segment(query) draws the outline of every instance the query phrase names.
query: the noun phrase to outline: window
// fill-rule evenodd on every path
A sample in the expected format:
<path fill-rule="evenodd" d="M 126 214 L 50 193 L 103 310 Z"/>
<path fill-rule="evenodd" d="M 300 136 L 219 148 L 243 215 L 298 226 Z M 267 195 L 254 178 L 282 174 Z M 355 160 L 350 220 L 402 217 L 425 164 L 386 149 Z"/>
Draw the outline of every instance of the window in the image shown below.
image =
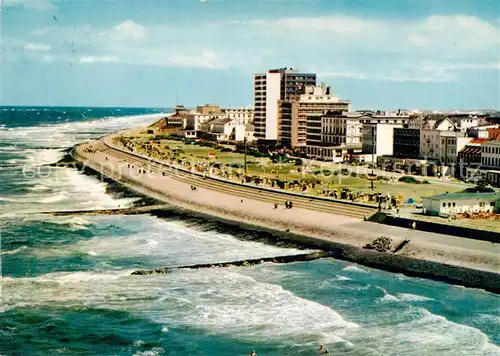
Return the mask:
<path fill-rule="evenodd" d="M 479 205 L 480 207 L 484 207 L 485 206 L 485 202 L 480 202 Z"/>
<path fill-rule="evenodd" d="M 453 207 L 456 207 L 456 203 L 454 201 L 452 204 Z"/>
<path fill-rule="evenodd" d="M 493 207 L 495 207 L 495 202 L 490 202 L 490 206 Z"/>
<path fill-rule="evenodd" d="M 446 203 L 444 201 L 443 203 L 443 207 L 446 207 Z"/>

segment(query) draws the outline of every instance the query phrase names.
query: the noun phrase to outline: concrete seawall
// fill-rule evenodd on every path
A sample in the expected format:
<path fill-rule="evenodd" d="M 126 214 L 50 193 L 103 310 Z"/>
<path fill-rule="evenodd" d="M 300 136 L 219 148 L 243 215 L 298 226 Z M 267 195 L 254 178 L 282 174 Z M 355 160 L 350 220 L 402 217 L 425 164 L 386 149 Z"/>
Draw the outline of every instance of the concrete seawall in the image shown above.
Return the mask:
<path fill-rule="evenodd" d="M 463 238 L 474 239 L 496 243 L 500 243 L 500 232 L 489 231 L 444 224 L 437 223 L 437 222 L 417 220 L 417 230 L 457 236 Z M 384 224 L 401 227 L 405 227 L 410 226 L 413 221 L 416 221 L 407 218 L 390 216 L 383 213 L 379 213 L 371 219 L 371 220 Z"/>
<path fill-rule="evenodd" d="M 180 206 L 180 208 L 168 208 L 149 211 L 151 214 L 161 217 L 183 216 L 194 217 L 220 223 L 235 231 L 246 231 L 248 235 L 264 236 L 265 242 L 281 245 L 281 244 L 298 246 L 326 251 L 331 257 L 361 264 L 366 266 L 410 276 L 426 278 L 469 287 L 484 289 L 491 292 L 500 293 L 500 274 L 491 271 L 467 268 L 450 264 L 420 259 L 398 254 L 378 252 L 361 248 L 360 243 L 363 238 L 363 234 L 345 239 L 346 243 L 320 237 L 316 233 L 322 233 L 319 228 L 316 232 L 308 233 L 300 233 L 301 229 L 294 229 L 294 225 L 289 220 L 290 228 L 284 228 L 285 225 L 269 220 L 261 221 L 257 216 L 244 215 L 239 211 L 231 211 L 221 208 L 215 209 L 211 206 L 181 198 L 182 194 L 173 191 L 168 195 L 163 191 L 124 177 L 110 169 L 102 169 L 97 160 L 93 161 L 85 156 L 77 159 L 85 160 L 88 166 L 98 172 L 116 180 L 130 189 L 158 200 Z M 332 214 L 330 219 L 336 219 Z M 349 241 L 355 242 L 356 246 L 352 244 Z M 113 152 L 106 152 L 107 156 Z"/>

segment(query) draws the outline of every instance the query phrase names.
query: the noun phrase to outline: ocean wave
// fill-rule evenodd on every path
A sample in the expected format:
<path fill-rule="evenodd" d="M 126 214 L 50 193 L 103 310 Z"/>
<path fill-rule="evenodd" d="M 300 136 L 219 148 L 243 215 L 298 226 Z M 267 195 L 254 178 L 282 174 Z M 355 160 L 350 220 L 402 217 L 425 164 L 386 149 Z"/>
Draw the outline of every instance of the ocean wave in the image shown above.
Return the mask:
<path fill-rule="evenodd" d="M 16 278 L 4 280 L 5 307 L 9 308 L 21 302 L 39 306 L 50 306 L 110 308 L 139 314 L 160 324 L 177 325 L 181 327 L 194 327 L 221 334 L 225 334 L 245 339 L 281 341 L 285 338 L 297 343 L 321 342 L 326 344 L 349 343 L 346 339 L 352 329 L 360 328 L 358 324 L 346 320 L 336 311 L 329 307 L 298 296 L 278 285 L 260 282 L 250 277 L 239 274 L 236 269 L 208 269 L 204 270 L 186 270 L 166 275 L 140 276 L 130 276 L 131 270 L 99 272 L 58 272 L 30 278 Z M 176 298 L 178 297 L 188 300 L 189 304 Z"/>
<path fill-rule="evenodd" d="M 0 146 L 0 151 L 15 151 L 19 150 L 19 147 L 15 146 Z M 1 124 L 0 127 L 2 126 Z M 3 127 L 5 127 L 4 125 Z"/>
<path fill-rule="evenodd" d="M 31 187 L 27 187 L 26 189 L 34 191 L 43 191 L 50 190 L 52 189 L 42 184 L 36 184 L 36 185 Z"/>
<path fill-rule="evenodd" d="M 68 198 L 67 194 L 66 194 L 63 192 L 60 193 L 43 199 L 42 199 L 37 202 L 41 203 L 45 203 L 43 204 L 59 202 Z"/>
<path fill-rule="evenodd" d="M 28 247 L 24 245 L 22 246 L 12 250 L 4 250 L 0 251 L 0 255 L 12 255 L 17 254 L 24 251 L 28 249 Z"/>
<path fill-rule="evenodd" d="M 20 200 L 18 199 L 12 198 L 1 196 L 0 197 L 0 201 L 13 202 L 20 202 Z"/>
<path fill-rule="evenodd" d="M 407 302 L 414 302 L 429 301 L 433 301 L 436 300 L 432 298 L 419 295 L 412 294 L 406 293 L 399 293 L 397 295 L 399 299 L 399 300 Z"/>
<path fill-rule="evenodd" d="M 343 271 L 355 272 L 362 273 L 371 273 L 359 267 L 352 265 L 351 265 L 343 268 Z"/>
<path fill-rule="evenodd" d="M 399 302 L 400 300 L 395 296 L 388 293 L 387 292 L 384 296 L 377 299 L 377 302 L 385 303 L 390 302 Z"/>
<path fill-rule="evenodd" d="M 379 320 L 375 321 L 373 325 L 352 331 L 350 340 L 357 341 L 367 348 L 379 354 L 431 355 L 461 355 L 465 356 L 472 355 L 498 354 L 500 348 L 490 342 L 488 336 L 477 328 L 453 322 L 440 315 L 436 315 L 424 308 L 408 307 L 403 313 L 399 308 L 386 312 L 386 322 Z"/>

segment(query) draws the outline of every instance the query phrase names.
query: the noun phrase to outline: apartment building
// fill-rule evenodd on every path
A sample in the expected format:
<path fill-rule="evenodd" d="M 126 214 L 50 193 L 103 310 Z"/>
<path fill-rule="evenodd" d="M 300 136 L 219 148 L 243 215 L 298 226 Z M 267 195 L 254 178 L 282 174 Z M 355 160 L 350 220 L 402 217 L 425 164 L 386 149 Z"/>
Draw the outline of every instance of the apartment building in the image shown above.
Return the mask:
<path fill-rule="evenodd" d="M 403 123 L 384 123 L 379 122 L 375 123 L 364 123 L 362 130 L 362 148 L 363 153 L 370 155 L 374 158 L 383 155 L 392 156 L 394 152 L 393 140 L 394 136 L 394 128 L 403 128 Z"/>
<path fill-rule="evenodd" d="M 490 169 L 500 169 L 500 140 L 493 140 L 495 141 L 490 141 L 482 144 L 481 149 L 481 163 L 482 167 Z"/>
<path fill-rule="evenodd" d="M 322 141 L 329 146 L 343 146 L 361 149 L 362 141 L 362 136 L 363 118 L 365 118 L 362 113 L 345 111 L 343 112 L 339 110 L 334 110 L 326 113 L 322 118 Z"/>
<path fill-rule="evenodd" d="M 196 110 L 188 112 L 184 114 L 183 123 L 183 132 L 185 137 L 193 138 L 198 137 L 198 133 L 201 131 L 202 125 L 210 121 L 218 119 L 223 119 L 228 116 L 216 105 L 208 104 L 206 105 L 197 106 Z"/>
<path fill-rule="evenodd" d="M 226 114 L 226 115 L 228 119 L 234 120 L 238 123 L 245 124 L 252 123 L 253 121 L 253 109 L 251 108 L 225 108 L 221 110 Z"/>
<path fill-rule="evenodd" d="M 303 93 L 293 100 L 280 100 L 279 142 L 284 145 L 306 151 L 306 146 L 321 146 L 323 143 L 323 115 L 329 111 L 341 112 L 350 110 L 350 102 L 341 100 L 330 93 L 330 88 L 323 84 L 319 86 L 307 86 L 303 89 Z"/>
<path fill-rule="evenodd" d="M 451 120 L 447 118 L 437 120 L 428 120 L 424 122 L 421 128 L 421 132 L 420 139 L 421 137 L 420 148 L 420 156 L 429 159 L 433 159 L 441 162 L 442 155 L 441 144 L 441 137 L 443 132 L 455 132 L 459 130 Z"/>
<path fill-rule="evenodd" d="M 255 137 L 262 140 L 274 141 L 278 140 L 278 128 L 279 106 L 278 104 L 280 100 L 291 100 L 296 98 L 304 90 L 305 85 L 316 85 L 316 74 L 312 73 L 301 73 L 296 70 L 285 68 L 272 69 L 265 73 L 258 73 L 254 75 L 254 115 Z"/>
<path fill-rule="evenodd" d="M 394 128 L 393 151 L 393 156 L 400 158 L 409 158 L 416 159 L 420 158 L 420 138 L 421 136 L 420 129 L 413 127 L 415 126 L 410 127 L 411 123 L 406 127 L 398 128 Z"/>

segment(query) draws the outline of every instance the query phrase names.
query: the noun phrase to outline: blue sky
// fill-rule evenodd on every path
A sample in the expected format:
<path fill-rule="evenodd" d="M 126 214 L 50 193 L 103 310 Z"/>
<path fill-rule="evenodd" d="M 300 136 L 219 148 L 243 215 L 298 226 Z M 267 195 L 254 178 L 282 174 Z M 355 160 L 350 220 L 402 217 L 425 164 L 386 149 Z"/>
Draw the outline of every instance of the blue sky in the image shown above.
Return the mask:
<path fill-rule="evenodd" d="M 450 109 L 500 108 L 500 0 L 379 0 L 284 1 L 202 0 L 92 1 L 4 0 L 1 13 L 3 31 L 0 44 L 2 49 L 1 105 L 67 105 L 168 107 L 174 105 L 177 97 L 183 104 L 218 103 L 225 106 L 252 106 L 252 73 L 285 66 L 318 73 L 318 80 L 332 86 L 333 92 L 342 98 L 351 100 L 354 108 L 392 109 L 397 108 Z"/>

